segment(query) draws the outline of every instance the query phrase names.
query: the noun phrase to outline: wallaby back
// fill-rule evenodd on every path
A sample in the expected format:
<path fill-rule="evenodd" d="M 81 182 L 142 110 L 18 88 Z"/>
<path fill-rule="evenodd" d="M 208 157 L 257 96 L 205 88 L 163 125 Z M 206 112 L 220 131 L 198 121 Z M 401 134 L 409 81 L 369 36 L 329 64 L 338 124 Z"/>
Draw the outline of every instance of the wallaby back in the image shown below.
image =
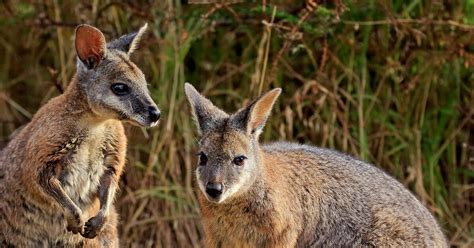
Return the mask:
<path fill-rule="evenodd" d="M 128 59 L 146 29 L 146 25 L 136 33 L 129 34 L 107 44 L 103 35 L 98 29 L 87 25 L 80 25 L 76 30 L 75 45 L 78 57 L 76 74 L 64 94 L 52 99 L 37 112 L 29 123 L 15 136 L 1 153 L 0 160 L 0 247 L 118 247 L 117 218 L 113 203 L 119 180 L 125 163 L 126 145 L 126 138 L 121 121 L 148 127 L 156 124 L 159 117 L 159 111 L 149 94 L 143 72 Z"/>
<path fill-rule="evenodd" d="M 199 94 L 191 85 L 187 84 L 185 89 L 201 134 L 199 145 L 199 164 L 196 170 L 197 183 L 201 191 L 199 196 L 207 245 L 211 247 L 426 247 L 447 247 L 445 238 L 434 218 L 424 206 L 402 185 L 383 171 L 369 164 L 332 150 L 323 149 L 310 146 L 288 143 L 273 143 L 261 146 L 258 142 L 258 136 L 280 91 L 274 90 L 262 96 L 248 106 L 231 115 L 225 113 Z"/>

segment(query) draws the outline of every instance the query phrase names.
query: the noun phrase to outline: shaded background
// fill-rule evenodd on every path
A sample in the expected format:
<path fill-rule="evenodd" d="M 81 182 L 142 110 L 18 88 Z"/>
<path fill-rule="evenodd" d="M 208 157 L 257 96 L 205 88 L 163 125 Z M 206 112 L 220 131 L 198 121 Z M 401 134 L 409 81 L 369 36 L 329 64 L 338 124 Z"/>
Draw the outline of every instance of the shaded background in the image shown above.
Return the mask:
<path fill-rule="evenodd" d="M 389 172 L 414 192 L 437 218 L 445 231 L 451 246 L 474 247 L 474 131 L 474 1 L 405 1 L 401 0 L 387 1 L 249 1 L 245 3 L 196 5 L 181 1 L 115 1 L 105 0 L 83 1 L 25 1 L 5 0 L 0 5 L 0 145 L 4 146 L 16 129 L 28 122 L 37 109 L 65 88 L 75 71 L 74 29 L 77 24 L 88 23 L 99 27 L 109 40 L 136 30 L 148 21 L 150 29 L 133 59 L 145 72 L 154 98 L 164 113 L 160 127 L 148 130 L 127 126 L 129 141 L 127 169 L 121 181 L 121 192 L 116 204 L 121 214 L 120 232 L 123 246 L 181 247 L 198 246 L 203 235 L 193 182 L 197 138 L 183 90 L 184 81 L 189 81 L 219 106 L 233 112 L 261 93 L 275 87 L 283 87 L 283 92 L 263 133 L 262 141 L 287 140 L 334 148 L 371 162 Z"/>

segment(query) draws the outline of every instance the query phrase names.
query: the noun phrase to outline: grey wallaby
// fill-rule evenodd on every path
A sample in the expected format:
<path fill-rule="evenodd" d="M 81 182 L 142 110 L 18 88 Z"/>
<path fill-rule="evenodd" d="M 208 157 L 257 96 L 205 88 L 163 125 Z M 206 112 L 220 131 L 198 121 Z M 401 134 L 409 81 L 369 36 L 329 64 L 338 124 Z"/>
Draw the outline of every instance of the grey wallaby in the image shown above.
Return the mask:
<path fill-rule="evenodd" d="M 64 93 L 56 97 L 39 109 L 30 122 L 10 142 L 0 155 L 0 247 L 118 247 L 117 216 L 113 203 L 119 180 L 124 168 L 127 142 L 122 121 L 142 126 L 149 127 L 156 125 L 160 117 L 160 113 L 149 93 L 146 80 L 141 70 L 130 60 L 129 55 L 134 52 L 146 29 L 146 24 L 138 31 L 121 37 L 107 44 L 104 35 L 98 29 L 88 25 L 81 25 L 76 28 L 75 46 L 77 54 L 77 72 Z"/>
<path fill-rule="evenodd" d="M 207 247 L 448 247 L 445 238 L 435 219 L 419 200 L 401 184 L 381 170 L 367 163 L 333 150 L 319 148 L 311 146 L 282 142 L 260 145 L 258 139 L 281 89 L 272 90 L 258 98 L 249 105 L 233 114 L 228 114 L 216 107 L 207 99 L 198 93 L 192 85 L 186 83 L 185 90 L 200 134 L 199 147 L 199 160 L 196 172 L 197 184 L 200 190 L 199 199 Z"/>

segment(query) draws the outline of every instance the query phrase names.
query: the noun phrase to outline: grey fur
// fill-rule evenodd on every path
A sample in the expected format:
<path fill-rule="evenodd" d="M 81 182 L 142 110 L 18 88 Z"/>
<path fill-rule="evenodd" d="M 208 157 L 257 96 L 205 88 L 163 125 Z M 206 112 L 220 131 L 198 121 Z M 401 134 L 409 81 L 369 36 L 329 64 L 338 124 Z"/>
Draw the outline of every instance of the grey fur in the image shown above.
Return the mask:
<path fill-rule="evenodd" d="M 207 155 L 207 162 L 198 166 L 196 170 L 197 183 L 201 191 L 199 195 L 207 246 L 212 247 L 448 247 L 445 238 L 435 219 L 419 200 L 400 183 L 386 173 L 372 165 L 336 151 L 292 143 L 280 142 L 260 145 L 258 141 L 258 133 L 250 132 L 236 124 L 249 119 L 241 117 L 248 115 L 259 118 L 257 124 L 263 124 L 278 94 L 266 94 L 248 107 L 235 114 L 222 119 L 221 111 L 196 91 L 192 96 L 188 95 L 194 115 L 203 117 L 197 119 L 199 127 L 207 126 L 208 118 L 212 124 L 201 136 L 199 144 L 200 152 Z M 206 192 L 207 183 L 222 183 L 224 192 L 218 197 L 209 196 Z M 232 159 L 243 154 L 247 158 L 242 166 L 234 164 Z M 195 89 L 190 85 L 185 85 L 187 93 Z M 254 110 L 253 104 L 260 104 L 259 110 Z M 219 118 L 212 116 L 217 108 L 216 114 Z M 255 115 L 255 111 L 261 112 Z"/>
<path fill-rule="evenodd" d="M 146 30 L 148 25 L 146 23 L 139 31 L 124 35 L 113 41 L 108 43 L 107 46 L 108 49 L 115 49 L 126 53 L 130 56 L 136 49 L 138 44 Z"/>

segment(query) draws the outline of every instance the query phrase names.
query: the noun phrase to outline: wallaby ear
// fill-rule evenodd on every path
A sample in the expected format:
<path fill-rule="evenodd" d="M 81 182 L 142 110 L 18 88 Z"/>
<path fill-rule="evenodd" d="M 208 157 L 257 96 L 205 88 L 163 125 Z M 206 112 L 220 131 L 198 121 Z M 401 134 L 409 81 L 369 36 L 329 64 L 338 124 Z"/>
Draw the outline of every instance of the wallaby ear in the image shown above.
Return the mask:
<path fill-rule="evenodd" d="M 130 56 L 138 47 L 138 45 L 141 39 L 145 33 L 147 29 L 148 25 L 146 22 L 139 30 L 139 31 L 124 35 L 117 39 L 109 43 L 108 46 L 109 49 L 116 49 L 122 51 L 126 53 Z"/>
<path fill-rule="evenodd" d="M 212 102 L 203 96 L 189 83 L 185 83 L 185 93 L 191 106 L 193 112 L 193 116 L 198 126 L 198 130 L 201 135 L 207 132 L 213 128 L 219 121 L 228 117 L 226 113 L 218 108 L 212 104 Z"/>
<path fill-rule="evenodd" d="M 250 134 L 256 134 L 257 137 L 263 128 L 270 114 L 274 104 L 281 92 L 281 88 L 276 88 L 266 93 L 255 100 L 251 104 L 234 115 L 233 120 L 234 124 L 245 131 Z"/>
<path fill-rule="evenodd" d="M 107 51 L 105 38 L 102 32 L 96 28 L 86 24 L 82 24 L 77 27 L 75 33 L 75 46 L 77 54 L 79 58 L 85 65 L 88 69 L 92 69 L 96 67 L 105 56 Z"/>

